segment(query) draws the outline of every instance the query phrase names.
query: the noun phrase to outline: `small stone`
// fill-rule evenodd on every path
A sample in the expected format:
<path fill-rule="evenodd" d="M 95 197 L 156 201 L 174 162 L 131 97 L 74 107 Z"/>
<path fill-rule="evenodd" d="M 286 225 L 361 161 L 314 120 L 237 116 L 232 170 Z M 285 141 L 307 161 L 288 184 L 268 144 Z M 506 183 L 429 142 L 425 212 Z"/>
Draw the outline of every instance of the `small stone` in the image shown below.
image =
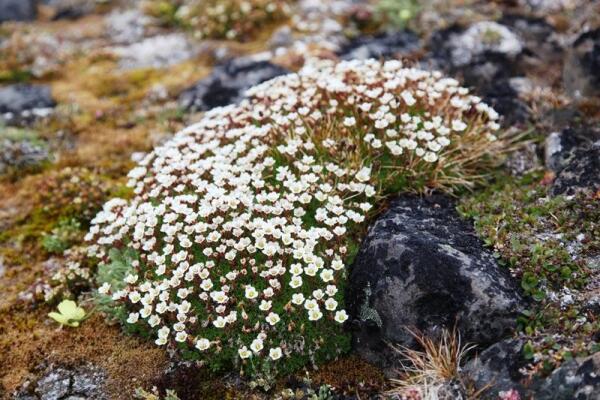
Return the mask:
<path fill-rule="evenodd" d="M 420 48 L 420 42 L 418 36 L 414 33 L 410 31 L 398 31 L 400 32 L 387 33 L 376 36 L 361 36 L 353 40 L 343 47 L 338 53 L 341 59 L 367 59 L 371 58 L 380 59 L 387 59 L 409 54 Z"/>
<path fill-rule="evenodd" d="M 552 195 L 573 195 L 582 191 L 593 191 L 595 192 L 600 190 L 600 140 L 591 145 L 582 148 L 578 148 L 572 152 L 572 156 L 570 160 L 562 170 L 556 175 L 551 191 Z"/>
<path fill-rule="evenodd" d="M 6 124 L 18 124 L 24 120 L 30 120 L 48 115 L 51 110 L 56 104 L 51 95 L 50 87 L 45 85 L 15 84 L 4 87 L 0 87 L 0 120 L 4 120 Z"/>
<path fill-rule="evenodd" d="M 198 111 L 205 111 L 217 107 L 232 104 L 241 100 L 246 90 L 253 86 L 281 75 L 289 73 L 286 69 L 263 60 L 257 60 L 252 57 L 244 57 L 231 60 L 222 65 L 215 67 L 211 75 L 201 80 L 191 87 L 182 92 L 179 97 L 179 102 L 183 108 Z"/>
<path fill-rule="evenodd" d="M 7 21 L 30 21 L 35 19 L 37 15 L 37 6 L 35 0 L 0 0 L 0 23 Z"/>
<path fill-rule="evenodd" d="M 71 382 L 71 375 L 69 371 L 62 369 L 57 369 L 44 377 L 38 381 L 35 392 L 39 395 L 41 400 L 57 400 L 61 399 L 69 394 Z"/>
<path fill-rule="evenodd" d="M 507 27 L 492 21 L 483 21 L 474 24 L 467 29 L 461 34 L 453 37 L 450 42 L 452 63 L 456 66 L 463 66 L 473 62 L 486 53 L 493 53 L 500 54 L 510 59 L 513 59 L 520 54 L 523 48 L 520 38 Z"/>
<path fill-rule="evenodd" d="M 144 38 L 146 27 L 150 22 L 150 18 L 137 9 L 133 9 L 131 10 L 118 10 L 114 11 L 107 16 L 105 20 L 106 28 L 113 42 L 117 44 L 129 44 L 140 41 Z"/>
<path fill-rule="evenodd" d="M 120 68 L 125 69 L 152 68 L 164 68 L 190 59 L 195 55 L 197 51 L 184 34 L 174 33 L 172 34 L 160 35 L 151 37 L 127 46 L 117 47 L 113 48 L 114 53 L 120 58 L 119 64 Z"/>
<path fill-rule="evenodd" d="M 600 96 L 600 28 L 582 34 L 576 39 L 567 55 L 563 71 L 563 79 L 565 88 L 570 95 L 576 99 L 591 96 Z"/>

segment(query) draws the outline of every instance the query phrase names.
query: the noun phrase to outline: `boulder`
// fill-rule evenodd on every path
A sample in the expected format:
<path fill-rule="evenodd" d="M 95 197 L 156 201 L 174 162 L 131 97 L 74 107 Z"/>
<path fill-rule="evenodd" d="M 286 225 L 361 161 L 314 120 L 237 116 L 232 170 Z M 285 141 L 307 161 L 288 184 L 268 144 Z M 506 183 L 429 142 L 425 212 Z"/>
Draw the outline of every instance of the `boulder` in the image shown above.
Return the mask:
<path fill-rule="evenodd" d="M 359 355 L 389 371 L 394 367 L 397 361 L 385 342 L 411 347 L 416 343 L 407 328 L 416 329 L 433 337 L 443 328 L 451 329 L 456 326 L 465 341 L 484 345 L 494 343 L 511 331 L 515 324 L 517 315 L 525 306 L 516 284 L 505 270 L 499 267 L 492 254 L 477 237 L 470 222 L 461 219 L 455 210 L 454 202 L 445 196 L 436 195 L 428 198 L 404 197 L 394 200 L 387 211 L 371 227 L 350 270 L 347 298 L 355 329 L 353 337 L 354 347 Z"/>
<path fill-rule="evenodd" d="M 186 109 L 196 111 L 205 111 L 217 107 L 235 103 L 241 100 L 246 90 L 260 83 L 288 73 L 286 69 L 263 60 L 257 60 L 251 57 L 243 57 L 231 60 L 214 68 L 212 73 L 181 93 L 179 97 L 179 104 Z"/>
<path fill-rule="evenodd" d="M 37 6 L 35 0 L 0 0 L 0 23 L 7 21 L 30 21 L 35 19 L 37 15 Z"/>
<path fill-rule="evenodd" d="M 4 87 L 0 87 L 0 120 L 4 120 L 8 124 L 18 123 L 20 121 L 34 119 L 36 116 L 41 117 L 46 116 L 49 112 L 56 104 L 52 97 L 50 87 L 46 85 L 15 84 Z"/>
<path fill-rule="evenodd" d="M 420 48 L 420 42 L 418 36 L 414 33 L 407 30 L 390 33 L 386 33 L 375 36 L 361 36 L 352 40 L 348 44 L 344 45 L 338 53 L 341 59 L 349 60 L 352 59 L 367 59 L 371 58 L 380 59 L 387 59 L 409 54 L 416 51 Z"/>

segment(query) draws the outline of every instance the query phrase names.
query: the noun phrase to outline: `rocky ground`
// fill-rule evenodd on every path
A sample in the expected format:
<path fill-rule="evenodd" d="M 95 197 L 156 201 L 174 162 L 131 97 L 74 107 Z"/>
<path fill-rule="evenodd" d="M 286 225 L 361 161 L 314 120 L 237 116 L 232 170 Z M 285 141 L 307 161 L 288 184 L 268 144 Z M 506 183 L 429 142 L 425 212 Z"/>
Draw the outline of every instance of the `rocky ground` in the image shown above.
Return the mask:
<path fill-rule="evenodd" d="M 236 16 L 232 11 L 186 19 L 180 1 L 88 0 L 0 0 L 0 333 L 0 397 L 8 399 L 196 399 L 251 398 L 364 399 L 369 398 L 600 399 L 600 2 L 595 0 L 418 0 L 306 0 L 271 2 L 274 11 Z M 425 196 L 401 192 L 382 201 L 363 236 L 357 254 L 347 271 L 346 308 L 351 317 L 343 327 L 352 338 L 352 351 L 330 362 L 266 382 L 247 379 L 234 370 L 219 374 L 155 345 L 152 340 L 125 332 L 118 323 L 99 310 L 90 293 L 97 289 L 96 266 L 86 255 L 84 238 L 95 215 L 109 198 L 131 196 L 127 174 L 146 153 L 171 139 L 175 132 L 200 120 L 208 109 L 242 102 L 247 89 L 275 77 L 298 71 L 311 58 L 338 60 L 398 59 L 415 68 L 438 70 L 460 81 L 499 113 L 501 129 L 507 136 L 504 162 L 472 186 L 449 195 L 431 189 Z M 423 344 L 406 327 L 435 339 L 444 328 L 460 332 L 463 342 L 474 344 L 455 375 L 432 393 L 396 389 L 395 381 L 405 379 L 404 360 L 389 344 L 417 349 Z M 76 300 L 90 315 L 77 327 L 62 326 L 47 316 L 63 298 Z"/>

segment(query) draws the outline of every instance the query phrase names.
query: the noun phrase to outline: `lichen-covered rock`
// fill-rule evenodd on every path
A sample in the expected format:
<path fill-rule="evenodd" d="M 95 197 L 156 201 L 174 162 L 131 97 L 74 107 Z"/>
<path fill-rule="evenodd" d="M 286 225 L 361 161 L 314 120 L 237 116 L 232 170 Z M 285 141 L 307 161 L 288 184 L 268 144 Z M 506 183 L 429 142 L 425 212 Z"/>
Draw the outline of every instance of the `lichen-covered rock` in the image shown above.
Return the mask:
<path fill-rule="evenodd" d="M 458 34 L 450 35 L 448 44 L 447 42 L 450 59 L 455 66 L 464 66 L 478 61 L 478 59 L 488 53 L 492 53 L 500 55 L 513 60 L 522 52 L 523 46 L 518 36 L 506 26 L 490 21 L 483 21 L 474 24 Z"/>
<path fill-rule="evenodd" d="M 522 393 L 524 389 L 520 382 L 524 378 L 518 370 L 526 365 L 526 361 L 522 356 L 522 349 L 525 341 L 518 339 L 506 339 L 495 344 L 481 353 L 475 358 L 467 363 L 463 368 L 463 375 L 468 383 L 472 384 L 476 390 L 481 390 L 488 387 L 484 392 L 484 398 L 488 399 L 497 399 L 499 392 L 503 391 L 516 390 Z"/>
<path fill-rule="evenodd" d="M 596 400 L 600 399 L 600 352 L 583 359 L 576 359 L 566 362 L 552 373 L 549 377 L 537 384 L 534 392 L 536 399 L 569 400 L 573 399 L 578 400 Z"/>
<path fill-rule="evenodd" d="M 211 75 L 201 80 L 191 87 L 182 92 L 178 100 L 183 108 L 199 111 L 206 111 L 215 107 L 228 105 L 240 101 L 246 90 L 258 84 L 289 72 L 285 69 L 264 60 L 257 60 L 251 57 L 244 57 L 231 60 L 222 65 L 215 67 Z"/>
<path fill-rule="evenodd" d="M 196 54 L 197 50 L 187 38 L 184 34 L 176 33 L 153 36 L 127 46 L 117 47 L 113 49 L 114 53 L 120 58 L 119 64 L 122 69 L 151 68 L 164 68 L 190 59 Z"/>
<path fill-rule="evenodd" d="M 25 170 L 35 168 L 51 158 L 46 143 L 39 139 L 33 132 L 12 128 L 8 128 L 0 126 L 0 175 L 4 174 L 11 171 L 18 172 L 22 172 Z"/>
<path fill-rule="evenodd" d="M 583 190 L 591 190 L 596 191 L 600 190 L 600 140 L 589 146 L 578 148 L 571 152 L 571 156 L 565 167 L 558 173 L 555 180 L 551 191 L 553 195 L 565 194 L 571 195 Z"/>
<path fill-rule="evenodd" d="M 52 97 L 50 87 L 45 85 L 14 84 L 4 87 L 0 87 L 0 120 L 8 124 L 16 124 L 25 121 L 31 120 L 37 117 L 42 117 L 47 115 L 56 104 Z"/>
<path fill-rule="evenodd" d="M 122 44 L 130 44 L 142 40 L 146 31 L 146 27 L 150 24 L 151 19 L 140 11 L 136 9 L 130 10 L 118 10 L 114 11 L 107 16 L 105 20 L 106 29 L 113 43 Z"/>
<path fill-rule="evenodd" d="M 600 95 L 600 29 L 596 29 L 582 34 L 575 40 L 569 52 L 564 65 L 563 74 L 564 84 L 567 91 L 573 97 L 578 98 L 588 96 Z"/>
<path fill-rule="evenodd" d="M 29 21 L 35 19 L 37 15 L 36 0 L 0 0 L 0 23 L 7 21 Z"/>
<path fill-rule="evenodd" d="M 428 199 L 406 197 L 398 199 L 391 204 L 389 210 L 380 217 L 370 229 L 351 268 L 348 293 L 349 305 L 357 330 L 354 335 L 354 346 L 357 352 L 368 360 L 386 368 L 394 366 L 393 356 L 385 342 L 395 343 L 406 346 L 414 346 L 414 338 L 405 328 L 415 328 L 429 335 L 434 335 L 442 328 L 451 328 L 456 324 L 465 341 L 488 344 L 498 340 L 509 331 L 514 324 L 516 315 L 523 306 L 523 300 L 510 278 L 499 268 L 490 252 L 484 248 L 468 222 L 460 219 L 455 211 L 453 202 L 443 196 L 434 196 Z"/>
<path fill-rule="evenodd" d="M 502 341 L 487 349 L 476 358 L 467 363 L 463 369 L 463 375 L 467 381 L 471 383 L 476 390 L 483 390 L 482 400 L 496 400 L 500 392 L 516 391 L 523 398 L 534 398 L 538 400 L 595 400 L 600 399 L 600 352 L 585 358 L 578 358 L 565 362 L 547 377 L 536 376 L 531 381 L 518 371 L 527 364 L 522 355 L 524 341 L 519 339 L 511 339 Z"/>
<path fill-rule="evenodd" d="M 24 383 L 14 396 L 14 400 L 43 400 L 84 399 L 108 400 L 110 396 L 104 391 L 104 386 L 106 378 L 106 373 L 97 367 L 84 365 L 76 368 L 59 367 L 51 366 L 38 378 Z"/>
<path fill-rule="evenodd" d="M 573 152 L 582 147 L 588 147 L 595 141 L 600 139 L 600 131 L 596 131 L 588 127 L 581 128 L 566 128 L 560 131 L 550 133 L 546 138 L 544 146 L 545 150 L 544 155 L 546 167 L 557 174 L 563 169 L 573 160 Z"/>
<path fill-rule="evenodd" d="M 519 59 L 522 54 L 524 46 L 519 36 L 507 26 L 491 21 L 481 21 L 465 29 L 459 26 L 454 26 L 437 32 L 432 35 L 429 44 L 433 54 L 433 62 L 442 68 L 456 74 L 460 74 L 468 85 L 478 87 L 490 84 L 499 79 L 504 79 L 519 75 Z"/>
<path fill-rule="evenodd" d="M 351 41 L 340 50 L 339 54 L 342 59 L 366 59 L 371 58 L 380 59 L 393 58 L 400 55 L 406 55 L 419 49 L 420 43 L 418 36 L 414 33 L 410 31 L 400 31 L 398 32 L 381 34 L 376 36 L 361 36 Z"/>

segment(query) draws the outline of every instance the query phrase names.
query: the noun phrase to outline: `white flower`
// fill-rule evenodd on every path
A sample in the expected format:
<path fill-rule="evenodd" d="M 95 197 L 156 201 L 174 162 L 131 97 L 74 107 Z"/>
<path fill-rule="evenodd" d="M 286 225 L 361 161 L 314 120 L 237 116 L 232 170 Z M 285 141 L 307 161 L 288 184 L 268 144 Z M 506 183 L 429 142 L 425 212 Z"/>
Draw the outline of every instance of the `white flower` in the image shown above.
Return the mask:
<path fill-rule="evenodd" d="M 349 127 L 355 126 L 356 125 L 356 121 L 354 117 L 346 117 L 343 122 L 344 126 Z"/>
<path fill-rule="evenodd" d="M 459 132 L 464 131 L 467 127 L 467 125 L 461 120 L 453 120 L 452 123 L 452 130 Z"/>
<path fill-rule="evenodd" d="M 217 328 L 222 328 L 226 325 L 226 321 L 223 317 L 219 316 L 218 316 L 216 320 L 213 321 L 213 325 Z"/>
<path fill-rule="evenodd" d="M 401 92 L 400 96 L 401 96 L 404 102 L 409 106 L 411 106 L 415 104 L 416 102 L 416 100 L 411 93 L 405 90 L 406 91 Z"/>
<path fill-rule="evenodd" d="M 242 346 L 238 351 L 240 358 L 245 359 L 250 358 L 252 355 L 251 350 L 250 352 L 246 346 Z"/>
<path fill-rule="evenodd" d="M 259 309 L 262 311 L 268 311 L 272 306 L 272 302 L 270 301 L 262 300 L 259 306 Z"/>
<path fill-rule="evenodd" d="M 305 301 L 304 306 L 306 309 L 310 311 L 311 310 L 318 309 L 318 303 L 314 300 L 310 299 Z"/>
<path fill-rule="evenodd" d="M 438 158 L 436 154 L 432 152 L 427 152 L 423 158 L 425 161 L 433 163 L 433 162 L 437 161 Z"/>
<path fill-rule="evenodd" d="M 339 259 L 334 259 L 331 264 L 331 268 L 337 271 L 338 270 L 340 270 L 344 268 L 344 266 L 343 262 Z"/>
<path fill-rule="evenodd" d="M 302 286 L 302 278 L 299 276 L 293 276 L 291 280 L 290 281 L 290 287 L 295 288 Z"/>
<path fill-rule="evenodd" d="M 264 347 L 263 345 L 263 341 L 260 339 L 258 338 L 254 340 L 253 341 L 250 346 L 251 350 L 255 353 L 259 353 Z"/>
<path fill-rule="evenodd" d="M 312 321 L 317 321 L 322 318 L 323 315 L 321 311 L 317 308 L 317 309 L 310 310 L 308 314 L 309 314 L 309 320 Z"/>
<path fill-rule="evenodd" d="M 249 285 L 247 285 L 245 289 L 245 297 L 248 299 L 255 299 L 258 295 L 258 291 L 253 287 Z"/>
<path fill-rule="evenodd" d="M 371 172 L 371 168 L 369 167 L 363 167 L 355 176 L 358 181 L 363 182 L 367 182 L 370 178 Z"/>
<path fill-rule="evenodd" d="M 271 348 L 269 351 L 269 356 L 273 361 L 280 359 L 282 356 L 282 351 L 280 347 L 274 347 L 276 348 Z"/>
<path fill-rule="evenodd" d="M 301 293 L 296 293 L 292 295 L 292 303 L 293 303 L 297 305 L 301 305 L 304 301 L 304 295 Z"/>
<path fill-rule="evenodd" d="M 175 337 L 175 340 L 178 342 L 185 342 L 187 339 L 188 334 L 185 332 L 178 332 Z"/>
<path fill-rule="evenodd" d="M 324 269 L 320 274 L 321 279 L 325 282 L 328 282 L 333 280 L 333 271 L 329 269 Z"/>
<path fill-rule="evenodd" d="M 138 321 L 139 317 L 139 313 L 135 312 L 137 313 L 130 313 L 126 322 L 132 324 L 136 323 Z"/>
<path fill-rule="evenodd" d="M 348 318 L 348 316 L 345 310 L 339 310 L 341 311 L 337 311 L 335 315 L 335 321 L 339 323 L 341 323 L 345 322 Z"/>
<path fill-rule="evenodd" d="M 207 350 L 210 346 L 210 342 L 208 339 L 204 338 L 201 338 L 196 341 L 196 345 L 195 346 L 198 350 L 202 351 Z"/>
<path fill-rule="evenodd" d="M 325 307 L 328 311 L 332 311 L 336 309 L 338 304 L 338 302 L 332 298 L 330 298 L 325 301 Z"/>
<path fill-rule="evenodd" d="M 280 318 L 278 314 L 271 312 L 267 317 L 266 319 L 268 323 L 272 326 L 276 324 L 280 321 Z"/>
<path fill-rule="evenodd" d="M 327 295 L 332 296 L 334 296 L 338 291 L 337 287 L 334 285 L 329 285 L 326 287 L 326 291 Z"/>

